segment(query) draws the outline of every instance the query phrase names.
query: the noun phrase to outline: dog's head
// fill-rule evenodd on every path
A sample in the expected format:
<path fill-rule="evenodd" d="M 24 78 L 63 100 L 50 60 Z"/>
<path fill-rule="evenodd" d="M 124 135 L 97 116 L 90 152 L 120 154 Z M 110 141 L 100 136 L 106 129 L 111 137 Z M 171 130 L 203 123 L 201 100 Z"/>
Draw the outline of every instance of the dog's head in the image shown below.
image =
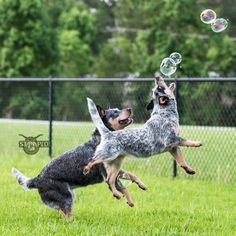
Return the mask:
<path fill-rule="evenodd" d="M 148 105 L 147 106 L 147 110 L 151 110 L 155 107 L 160 108 L 164 108 L 169 106 L 174 103 L 175 103 L 175 97 L 174 92 L 176 85 L 175 87 L 175 83 L 171 83 L 168 87 L 166 84 L 164 80 L 161 76 L 159 76 L 155 78 L 155 85 L 156 85 L 152 91 L 153 91 L 153 94 L 152 99 Z"/>
<path fill-rule="evenodd" d="M 105 110 L 98 105 L 97 104 L 97 109 L 102 120 L 105 125 L 108 129 L 112 131 L 124 129 L 126 126 L 130 125 L 133 121 L 132 117 L 133 115 L 132 110 L 131 108 L 127 108 L 120 110 L 117 108 L 110 108 Z"/>

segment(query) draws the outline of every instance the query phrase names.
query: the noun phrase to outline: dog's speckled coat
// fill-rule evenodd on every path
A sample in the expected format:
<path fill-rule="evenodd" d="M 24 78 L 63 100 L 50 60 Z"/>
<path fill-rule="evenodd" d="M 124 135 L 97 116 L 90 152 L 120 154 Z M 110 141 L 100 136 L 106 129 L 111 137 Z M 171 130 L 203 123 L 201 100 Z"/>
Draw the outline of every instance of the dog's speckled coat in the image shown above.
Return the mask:
<path fill-rule="evenodd" d="M 150 119 L 141 127 L 106 133 L 102 135 L 101 143 L 97 147 L 95 154 L 93 158 L 84 169 L 84 174 L 88 174 L 92 166 L 102 162 L 105 162 L 107 166 L 117 166 L 115 171 L 113 167 L 113 173 L 109 173 L 108 176 L 110 187 L 114 195 L 119 195 L 114 186 L 114 179 L 117 175 L 119 169 L 125 155 L 128 154 L 138 157 L 147 157 L 169 151 L 188 174 L 194 174 L 195 172 L 188 166 L 180 152 L 178 145 L 189 146 L 201 146 L 200 142 L 187 141 L 179 136 L 179 119 L 175 97 L 173 93 L 175 86 L 174 82 L 168 87 L 162 78 L 158 77 L 156 80 L 156 86 L 153 90 L 153 98 L 148 107 L 153 110 Z M 96 126 L 100 130 L 100 118 L 97 113 L 95 106 L 92 100 L 88 98 L 88 105 L 91 116 Z M 114 160 L 117 163 L 114 165 Z"/>
<path fill-rule="evenodd" d="M 101 140 L 101 136 L 97 129 L 93 133 L 91 139 L 87 142 L 73 149 L 62 154 L 58 157 L 47 164 L 36 178 L 28 178 L 15 168 L 11 169 L 13 174 L 21 185 L 26 189 L 37 188 L 43 202 L 49 207 L 62 210 L 67 218 L 71 213 L 73 201 L 73 188 L 81 187 L 106 181 L 107 175 L 107 171 L 103 164 L 97 165 L 86 177 L 83 173 L 83 169 L 91 159 L 95 151 Z M 124 110 L 128 110 L 129 116 L 131 113 L 131 109 L 125 109 L 121 110 L 117 109 L 107 109 L 102 119 L 102 123 L 104 126 L 104 132 L 112 131 L 113 129 L 109 121 L 113 121 L 119 118 Z M 141 189 L 146 189 L 145 185 L 133 174 L 121 170 L 120 178 L 128 179 L 134 181 Z M 119 179 L 116 179 L 116 187 L 127 197 L 127 203 L 132 206 L 132 201 L 126 189 L 122 184 Z M 132 119 L 128 119 L 129 123 L 126 123 L 121 126 L 123 128 L 131 123 Z"/>

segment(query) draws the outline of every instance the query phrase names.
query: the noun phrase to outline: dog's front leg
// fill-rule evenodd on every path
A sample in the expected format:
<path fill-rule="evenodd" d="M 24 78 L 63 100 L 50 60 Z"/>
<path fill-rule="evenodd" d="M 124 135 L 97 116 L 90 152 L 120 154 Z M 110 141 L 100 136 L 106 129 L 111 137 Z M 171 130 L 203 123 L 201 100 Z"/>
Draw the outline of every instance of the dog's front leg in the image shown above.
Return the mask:
<path fill-rule="evenodd" d="M 114 197 L 118 198 L 119 200 L 120 196 L 120 195 L 116 188 L 115 184 L 120 170 L 121 169 L 121 165 L 124 158 L 124 156 L 119 155 L 115 160 L 105 163 L 105 165 L 107 173 L 107 182 L 111 191 L 112 191 Z"/>
<path fill-rule="evenodd" d="M 145 184 L 135 175 L 132 173 L 122 170 L 120 170 L 119 175 L 118 173 L 119 178 L 123 179 L 130 180 L 138 185 L 138 187 L 142 189 L 142 190 L 146 190 L 147 188 Z"/>
<path fill-rule="evenodd" d="M 111 169 L 108 171 L 107 172 L 107 183 L 109 187 L 109 188 L 113 194 L 113 196 L 117 198 L 118 199 L 122 198 L 121 197 L 120 193 L 117 190 L 115 185 L 117 176 L 117 172 L 113 170 L 112 172 Z"/>
<path fill-rule="evenodd" d="M 95 165 L 102 163 L 104 160 L 101 158 L 96 158 L 98 159 L 93 159 L 85 166 L 83 170 L 83 174 L 86 175 L 90 173 L 92 167 Z"/>
<path fill-rule="evenodd" d="M 127 200 L 127 204 L 131 207 L 135 206 L 134 205 L 133 201 L 126 187 L 124 186 L 123 185 L 119 179 L 117 177 L 116 182 L 116 186 L 117 190 L 121 192 L 126 199 Z"/>
<path fill-rule="evenodd" d="M 185 172 L 191 175 L 195 174 L 195 171 L 189 166 L 185 160 L 183 155 L 179 147 L 175 147 L 171 149 L 170 152 L 174 158 L 180 166 L 182 168 L 186 171 Z"/>
<path fill-rule="evenodd" d="M 127 201 L 127 204 L 131 207 L 135 206 L 134 205 L 133 201 L 127 189 L 128 188 L 122 188 L 120 191 L 125 197 Z"/>
<path fill-rule="evenodd" d="M 199 147 L 203 145 L 201 141 L 194 141 L 188 140 L 181 138 L 179 138 L 178 146 L 179 144 L 179 146 L 192 147 Z"/>

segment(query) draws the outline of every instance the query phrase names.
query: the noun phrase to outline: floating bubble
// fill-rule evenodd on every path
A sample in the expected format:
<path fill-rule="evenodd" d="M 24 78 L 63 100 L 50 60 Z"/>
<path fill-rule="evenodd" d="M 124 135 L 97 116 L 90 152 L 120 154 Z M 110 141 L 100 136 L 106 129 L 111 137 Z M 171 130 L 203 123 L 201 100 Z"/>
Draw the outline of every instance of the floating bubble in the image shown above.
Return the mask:
<path fill-rule="evenodd" d="M 216 19 L 216 14 L 213 10 L 209 9 L 207 9 L 203 11 L 200 16 L 201 21 L 206 24 L 210 24 L 214 22 Z"/>
<path fill-rule="evenodd" d="M 176 64 L 178 64 L 182 61 L 182 57 L 180 53 L 176 52 L 173 52 L 170 56 L 171 60 L 172 58 Z"/>
<path fill-rule="evenodd" d="M 164 58 L 161 63 L 160 68 L 161 73 L 167 76 L 169 76 L 175 73 L 176 69 L 177 69 L 176 64 L 174 60 L 170 58 Z"/>
<path fill-rule="evenodd" d="M 211 28 L 214 32 L 218 33 L 224 31 L 228 26 L 228 21 L 226 19 L 222 18 L 218 18 L 211 24 Z"/>

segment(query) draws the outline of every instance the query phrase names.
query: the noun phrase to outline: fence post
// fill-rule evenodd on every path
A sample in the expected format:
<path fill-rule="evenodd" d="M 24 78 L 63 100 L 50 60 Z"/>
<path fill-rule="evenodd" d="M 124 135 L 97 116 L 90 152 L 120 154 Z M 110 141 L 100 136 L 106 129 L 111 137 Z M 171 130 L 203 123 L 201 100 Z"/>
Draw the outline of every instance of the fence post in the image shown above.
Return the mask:
<path fill-rule="evenodd" d="M 52 157 L 52 128 L 53 112 L 53 83 L 51 79 L 51 77 L 49 78 L 48 89 L 48 113 L 49 129 L 49 142 L 48 153 L 49 157 Z"/>
<path fill-rule="evenodd" d="M 179 97 L 179 86 L 178 79 L 175 79 L 176 89 L 175 87 L 175 91 L 176 101 L 178 105 Z M 173 177 L 175 178 L 177 175 L 177 164 L 175 160 L 173 160 Z"/>

